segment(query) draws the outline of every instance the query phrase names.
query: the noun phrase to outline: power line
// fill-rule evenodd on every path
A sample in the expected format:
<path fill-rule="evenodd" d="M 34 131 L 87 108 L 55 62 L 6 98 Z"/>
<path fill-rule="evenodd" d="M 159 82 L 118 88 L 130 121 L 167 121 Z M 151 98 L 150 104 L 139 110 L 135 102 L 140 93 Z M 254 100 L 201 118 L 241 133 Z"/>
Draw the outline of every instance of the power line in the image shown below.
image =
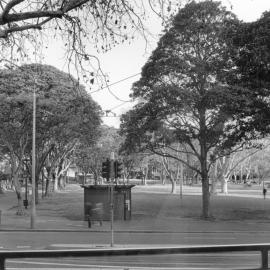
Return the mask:
<path fill-rule="evenodd" d="M 127 103 L 126 101 L 124 102 L 120 103 L 122 104 L 117 105 L 110 109 L 109 110 L 111 111 L 117 108 L 122 106 Z M 131 102 L 132 102 L 132 100 L 128 101 Z"/>
<path fill-rule="evenodd" d="M 132 75 L 118 81 L 112 83 L 108 85 L 102 87 L 94 91 L 90 92 L 90 94 L 101 91 L 102 90 L 112 86 L 116 84 L 120 83 L 136 76 L 140 75 L 142 73 L 137 73 L 133 75 Z"/>
<path fill-rule="evenodd" d="M 124 102 L 120 103 L 122 104 L 117 105 L 110 109 L 104 110 L 102 111 L 106 114 L 101 117 L 121 117 L 121 115 L 118 115 L 112 111 L 115 109 L 122 106 L 127 103 L 126 101 Z M 131 102 L 132 102 L 132 100 L 128 101 Z M 112 115 L 109 115 L 110 112 Z"/>

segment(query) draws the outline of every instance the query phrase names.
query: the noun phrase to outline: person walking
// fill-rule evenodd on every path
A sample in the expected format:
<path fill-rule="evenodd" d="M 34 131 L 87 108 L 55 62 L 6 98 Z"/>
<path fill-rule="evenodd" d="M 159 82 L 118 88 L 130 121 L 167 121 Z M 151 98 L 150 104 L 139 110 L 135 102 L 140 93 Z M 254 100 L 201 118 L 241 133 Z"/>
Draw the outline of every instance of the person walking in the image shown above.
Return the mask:
<path fill-rule="evenodd" d="M 266 197 L 267 190 L 264 186 L 263 188 L 263 192 L 264 200 Z"/>

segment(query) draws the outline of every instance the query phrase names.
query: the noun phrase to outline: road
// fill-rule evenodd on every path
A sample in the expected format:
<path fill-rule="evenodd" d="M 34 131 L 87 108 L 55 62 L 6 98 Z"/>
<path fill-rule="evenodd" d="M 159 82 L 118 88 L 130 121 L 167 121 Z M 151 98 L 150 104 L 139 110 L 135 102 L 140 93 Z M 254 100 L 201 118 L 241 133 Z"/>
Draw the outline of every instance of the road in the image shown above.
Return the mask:
<path fill-rule="evenodd" d="M 114 233 L 114 243 L 117 245 L 191 245 L 234 244 L 257 243 L 270 243 L 270 232 L 227 232 L 205 233 L 166 233 Z M 110 232 L 85 232 L 81 231 L 75 232 L 20 232 L 17 231 L 13 232 L 9 232 L 0 232 L 1 243 L 0 248 L 4 249 L 29 248 L 40 249 L 65 246 L 87 245 L 108 246 L 111 242 Z"/>
<path fill-rule="evenodd" d="M 253 253 L 229 253 L 225 254 L 176 255 L 126 256 L 109 257 L 95 258 L 73 258 L 53 259 L 49 260 L 45 259 L 21 259 L 8 261 L 7 265 L 8 269 L 44 269 L 48 270 L 55 269 L 126 269 L 160 269 L 217 269 L 224 268 L 228 269 L 241 268 L 254 268 L 259 267 L 260 255 Z M 201 233 L 199 232 L 189 232 L 190 227 L 186 226 L 181 227 L 182 232 L 175 233 L 161 232 L 150 232 L 146 233 L 138 232 L 127 233 L 129 232 L 115 233 L 115 246 L 125 246 L 156 245 L 160 246 L 169 245 L 202 245 L 260 243 L 270 243 L 270 232 L 265 231 L 247 232 L 242 231 Z M 109 247 L 111 242 L 110 233 L 77 230 L 77 232 L 52 232 L 18 231 L 14 232 L 4 231 L 0 231 L 0 249 L 56 249 L 79 248 L 98 248 Z M 261 198 L 261 190 L 234 190 L 230 192 L 237 196 L 245 196 L 257 198 Z M 191 194 L 196 194 L 200 195 L 201 187 L 194 187 L 187 191 Z M 155 188 L 154 191 L 149 189 L 152 193 L 165 192 L 159 188 Z M 255 224 L 254 228 L 258 229 L 256 220 L 247 221 Z M 198 225 L 198 231 L 203 228 Z M 146 188 L 145 192 L 149 192 Z"/>
<path fill-rule="evenodd" d="M 233 253 L 231 254 L 176 255 L 125 256 L 94 258 L 76 258 L 54 259 L 50 260 L 42 259 L 21 259 L 8 261 L 7 265 L 8 269 L 54 269 L 58 268 L 67 269 L 108 269 L 109 265 L 117 269 L 145 269 L 146 267 L 156 269 L 216 269 L 223 267 L 230 269 L 237 267 L 247 267 L 258 267 L 260 256 L 254 253 Z M 218 233 L 115 233 L 115 246 L 166 245 L 204 245 L 209 244 L 213 245 L 218 244 L 270 243 L 270 232 L 259 232 L 255 233 L 245 232 L 220 232 Z M 53 249 L 106 247 L 110 247 L 110 233 L 102 233 L 84 232 L 0 232 L 1 244 L 1 249 Z"/>
<path fill-rule="evenodd" d="M 207 254 L 199 255 L 167 255 L 135 256 L 119 256 L 115 257 L 93 258 L 90 259 L 86 258 L 71 258 L 46 260 L 42 259 L 37 260 L 31 259 L 27 260 L 27 259 L 12 260 L 7 263 L 8 269 L 21 269 L 25 268 L 38 269 L 36 268 L 45 269 L 102 269 L 147 269 L 191 269 L 216 269 L 225 268 L 230 269 L 243 268 L 247 269 L 251 267 L 255 268 L 259 268 L 259 254 L 251 253 L 249 254 L 243 253 L 237 254 L 215 254 L 211 255 Z"/>

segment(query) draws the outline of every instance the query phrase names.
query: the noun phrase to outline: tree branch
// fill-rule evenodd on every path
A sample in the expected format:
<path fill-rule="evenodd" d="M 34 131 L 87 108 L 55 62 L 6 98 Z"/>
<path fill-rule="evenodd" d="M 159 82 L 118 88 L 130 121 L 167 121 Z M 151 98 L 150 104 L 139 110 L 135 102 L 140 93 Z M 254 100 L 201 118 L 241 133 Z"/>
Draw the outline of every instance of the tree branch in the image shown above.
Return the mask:
<path fill-rule="evenodd" d="M 64 14 L 64 12 L 60 10 L 56 11 L 39 11 L 29 12 L 19 13 L 9 14 L 5 16 L 5 20 L 4 23 L 1 23 L 0 21 L 0 24 L 5 24 L 6 22 L 10 23 L 12 22 L 16 22 L 31 19 L 36 19 L 45 17 L 56 18 L 61 18 Z"/>
<path fill-rule="evenodd" d="M 0 38 L 7 38 L 8 36 L 8 34 L 15 32 L 19 32 L 31 29 L 35 29 L 40 30 L 42 29 L 40 25 L 38 24 L 31 24 L 27 25 L 21 26 L 16 26 L 6 29 L 1 29 L 0 32 Z"/>
<path fill-rule="evenodd" d="M 69 11 L 81 6 L 82 5 L 90 1 L 88 0 L 71 0 L 67 2 L 66 1 L 66 5 L 64 5 L 62 9 L 64 13 L 69 12 Z"/>
<path fill-rule="evenodd" d="M 5 24 L 3 23 L 7 22 L 6 17 L 11 9 L 15 6 L 19 4 L 25 0 L 13 0 L 9 2 L 8 2 L 6 6 L 3 10 L 2 14 L 0 18 L 0 24 Z"/>

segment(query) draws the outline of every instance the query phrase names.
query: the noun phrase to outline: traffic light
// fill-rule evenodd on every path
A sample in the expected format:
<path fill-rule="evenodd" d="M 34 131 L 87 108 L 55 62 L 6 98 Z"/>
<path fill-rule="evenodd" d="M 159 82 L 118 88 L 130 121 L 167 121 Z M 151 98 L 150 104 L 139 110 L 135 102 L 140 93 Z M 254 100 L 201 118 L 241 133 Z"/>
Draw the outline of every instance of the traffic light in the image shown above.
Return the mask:
<path fill-rule="evenodd" d="M 102 176 L 104 179 L 105 177 L 107 181 L 109 181 L 110 175 L 110 160 L 108 159 L 107 158 L 105 162 L 102 162 Z"/>
<path fill-rule="evenodd" d="M 118 161 L 115 161 L 114 164 L 114 170 L 115 178 L 120 178 L 122 175 L 122 163 Z"/>

